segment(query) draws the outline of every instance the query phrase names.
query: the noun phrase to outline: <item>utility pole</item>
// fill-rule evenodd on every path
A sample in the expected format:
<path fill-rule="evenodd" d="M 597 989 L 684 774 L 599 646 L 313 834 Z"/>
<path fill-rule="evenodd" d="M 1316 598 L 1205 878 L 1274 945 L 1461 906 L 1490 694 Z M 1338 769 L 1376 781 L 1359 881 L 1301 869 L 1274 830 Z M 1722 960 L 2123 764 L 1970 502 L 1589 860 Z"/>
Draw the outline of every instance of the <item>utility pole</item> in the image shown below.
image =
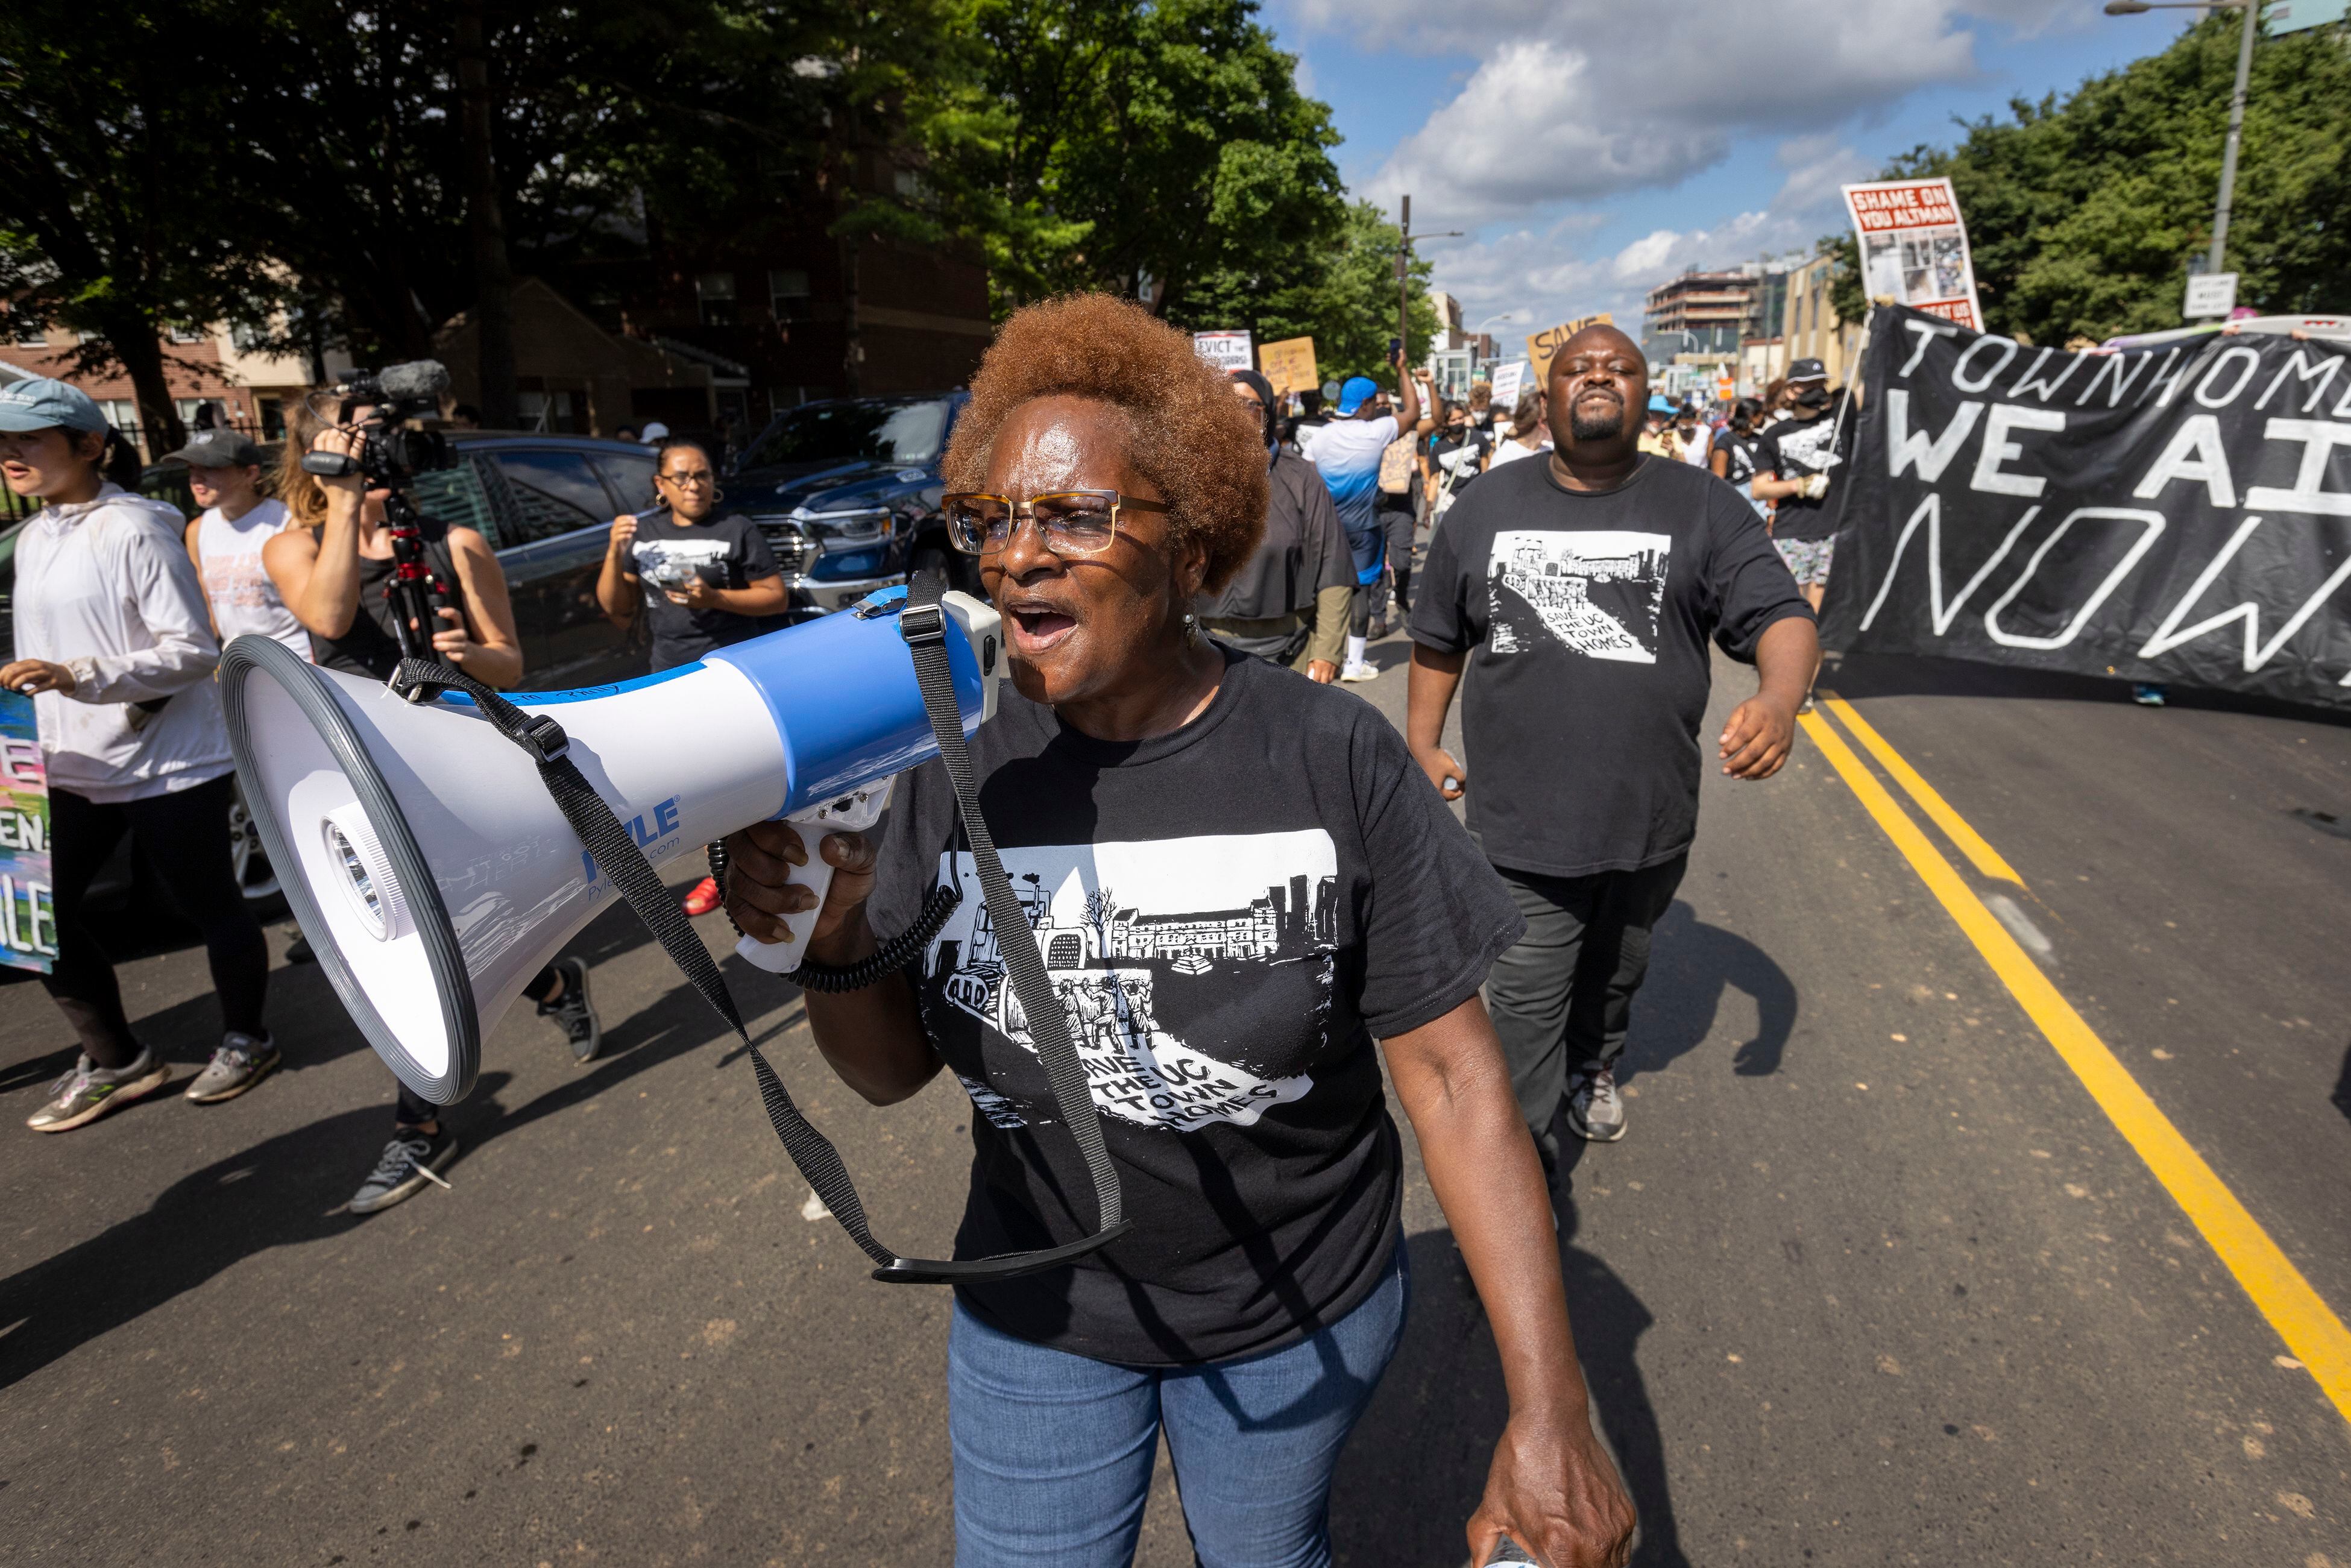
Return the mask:
<path fill-rule="evenodd" d="M 483 0 L 463 0 L 455 11 L 455 34 L 468 234 L 475 273 L 478 407 L 486 429 L 513 429 L 518 423 L 516 350 L 513 331 L 513 281 L 507 245 L 493 147 L 493 112 Z"/>
<path fill-rule="evenodd" d="M 2259 0 L 2250 0 L 2242 5 L 2239 55 L 2229 120 L 2212 237 L 2208 260 L 2208 271 L 2217 273 L 2225 270 L 2224 250 L 2231 216 L 2252 56 L 2260 8 Z"/>
<path fill-rule="evenodd" d="M 1395 271 L 1398 287 L 1399 308 L 1398 340 L 1400 350 L 1408 357 L 1409 329 L 1410 267 L 1414 238 L 1411 229 L 1410 197 L 1408 193 L 1400 198 L 1400 238 L 1395 264 Z M 1461 237 L 1461 231 L 1446 231 L 1420 237 Z M 1398 393 L 1402 392 L 1402 379 L 1406 372 L 1400 367 Z"/>

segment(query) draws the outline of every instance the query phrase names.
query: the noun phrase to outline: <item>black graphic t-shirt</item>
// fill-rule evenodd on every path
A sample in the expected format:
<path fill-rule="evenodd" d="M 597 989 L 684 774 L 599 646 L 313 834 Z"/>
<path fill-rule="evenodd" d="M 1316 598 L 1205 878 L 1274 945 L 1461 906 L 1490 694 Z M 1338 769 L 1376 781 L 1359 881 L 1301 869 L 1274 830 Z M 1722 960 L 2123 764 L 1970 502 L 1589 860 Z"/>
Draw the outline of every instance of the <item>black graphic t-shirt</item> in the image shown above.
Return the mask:
<path fill-rule="evenodd" d="M 1492 470 L 1452 508 L 1433 539 L 1409 622 L 1414 641 L 1442 652 L 1471 651 L 1462 697 L 1469 825 L 1494 864 L 1562 877 L 1655 865 L 1685 851 L 1694 835 L 1701 761 L 1698 733 L 1711 684 L 1708 638 L 1749 661 L 1763 631 L 1781 619 L 1811 614 L 1753 510 L 1725 482 L 1678 460 L 1643 457 L 1628 481 L 1606 493 L 1572 492 L 1555 479 L 1548 456 Z"/>
<path fill-rule="evenodd" d="M 1290 1344 L 1346 1313 L 1375 1287 L 1399 1238 L 1400 1150 L 1372 1041 L 1428 1023 L 1472 996 L 1523 925 L 1512 903 L 1384 717 L 1352 695 L 1229 651 L 1221 688 L 1201 717 L 1171 735 L 1132 744 L 1094 740 L 1006 687 L 999 714 L 972 742 L 981 806 L 1071 1025 L 1135 1230 L 1071 1266 L 1013 1281 L 957 1288 L 967 1308 L 1009 1333 L 1108 1362 L 1165 1365 L 1224 1359 Z M 974 1103 L 975 1157 L 958 1258 L 1070 1243 L 1092 1229 L 1090 1186 L 1008 982 L 942 766 L 935 760 L 901 779 L 886 822 L 869 919 L 884 939 L 912 924 L 939 878 L 958 879 L 964 898 L 913 975 L 927 1034 Z"/>
<path fill-rule="evenodd" d="M 715 648 L 738 643 L 760 633 L 760 619 L 718 609 L 695 610 L 673 602 L 666 595 L 694 575 L 720 589 L 741 589 L 778 570 L 767 540 L 752 519 L 740 515 L 721 516 L 697 524 L 684 524 L 665 510 L 640 516 L 632 549 L 633 570 L 640 580 L 652 642 L 651 668 L 656 672 L 696 661 Z"/>
<path fill-rule="evenodd" d="M 1832 405 L 1809 417 L 1793 414 L 1764 432 L 1754 456 L 1755 470 L 1786 480 L 1830 472 L 1840 461 L 1834 447 L 1838 430 Z M 1829 497 L 1814 499 L 1795 496 L 1779 498 L 1771 532 L 1774 538 L 1801 541 L 1815 541 L 1831 538 L 1835 530 L 1835 515 Z"/>

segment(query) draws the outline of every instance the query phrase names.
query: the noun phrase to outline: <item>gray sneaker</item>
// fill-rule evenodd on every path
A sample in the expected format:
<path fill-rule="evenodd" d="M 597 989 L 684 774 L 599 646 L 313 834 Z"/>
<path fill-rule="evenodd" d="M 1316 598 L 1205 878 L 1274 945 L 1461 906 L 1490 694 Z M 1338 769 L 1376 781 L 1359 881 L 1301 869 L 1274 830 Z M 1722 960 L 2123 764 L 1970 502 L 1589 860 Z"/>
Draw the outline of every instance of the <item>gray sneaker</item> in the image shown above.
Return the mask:
<path fill-rule="evenodd" d="M 402 1202 L 430 1183 L 447 1187 L 437 1173 L 453 1159 L 458 1149 L 458 1141 L 445 1130 L 428 1134 L 420 1129 L 402 1127 L 385 1147 L 377 1166 L 349 1202 L 347 1207 L 354 1214 L 370 1214 Z"/>
<path fill-rule="evenodd" d="M 1567 1109 L 1567 1124 L 1578 1136 L 1592 1142 L 1613 1142 L 1622 1139 L 1626 1130 L 1625 1110 L 1611 1068 L 1605 1066 L 1578 1073 L 1572 1079 Z"/>
<path fill-rule="evenodd" d="M 80 1127 L 163 1086 L 170 1077 L 169 1070 L 152 1047 L 143 1047 L 139 1056 L 123 1069 L 99 1069 L 86 1053 L 78 1056 L 76 1063 L 50 1085 L 47 1101 L 27 1119 L 27 1125 L 37 1132 L 57 1133 Z"/>
<path fill-rule="evenodd" d="M 256 1039 L 240 1032 L 229 1031 L 205 1068 L 193 1081 L 183 1097 L 195 1103 L 217 1103 L 240 1096 L 280 1065 L 282 1059 L 271 1038 Z"/>
<path fill-rule="evenodd" d="M 601 1048 L 601 1024 L 592 1004 L 587 965 L 578 957 L 559 958 L 553 967 L 563 976 L 564 988 L 559 998 L 550 1003 L 536 1004 L 540 1017 L 551 1018 L 564 1032 L 577 1065 L 584 1065 L 595 1060 Z"/>

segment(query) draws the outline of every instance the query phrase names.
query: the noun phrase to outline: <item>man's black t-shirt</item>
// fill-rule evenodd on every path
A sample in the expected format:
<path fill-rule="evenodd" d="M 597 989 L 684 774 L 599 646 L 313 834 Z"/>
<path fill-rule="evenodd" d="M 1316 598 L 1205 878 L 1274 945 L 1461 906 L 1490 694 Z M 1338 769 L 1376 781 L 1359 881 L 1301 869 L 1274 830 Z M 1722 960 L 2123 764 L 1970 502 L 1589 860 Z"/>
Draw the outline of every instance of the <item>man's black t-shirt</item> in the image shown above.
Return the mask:
<path fill-rule="evenodd" d="M 687 578 L 697 575 L 715 588 L 738 590 L 778 572 L 766 538 L 751 519 L 737 514 L 685 525 L 666 510 L 640 517 L 632 547 L 633 569 L 640 580 L 652 641 L 651 668 L 659 671 L 695 662 L 715 648 L 747 640 L 761 632 L 760 619 L 720 609 L 695 610 L 671 601 L 665 590 L 681 588 Z"/>
<path fill-rule="evenodd" d="M 1073 1265 L 1013 1281 L 957 1288 L 967 1307 L 1006 1333 L 1102 1360 L 1158 1365 L 1225 1359 L 1290 1344 L 1353 1308 L 1377 1285 L 1399 1237 L 1400 1153 L 1372 1041 L 1426 1024 L 1472 996 L 1524 923 L 1384 717 L 1353 695 L 1229 651 L 1221 687 L 1202 716 L 1173 734 L 1137 743 L 1106 743 L 1063 726 L 1052 710 L 1004 689 L 1000 714 L 971 743 L 981 806 L 1071 1027 L 1135 1231 Z M 959 880 L 963 900 L 911 977 L 934 1046 L 974 1101 L 975 1158 L 957 1257 L 1056 1246 L 1085 1236 L 1094 1215 L 1086 1176 L 1008 985 L 941 763 L 901 778 L 885 828 L 868 918 L 885 939 L 910 925 L 942 875 Z"/>
<path fill-rule="evenodd" d="M 1724 483 L 1691 465 L 1645 455 L 1626 483 L 1606 493 L 1572 492 L 1555 478 L 1548 457 L 1495 469 L 1452 509 L 1433 541 L 1409 624 L 1414 641 L 1446 653 L 1473 650 L 1463 700 L 1468 823 L 1494 864 L 1563 877 L 1654 865 L 1685 851 L 1694 835 L 1701 762 L 1698 734 L 1710 687 L 1709 635 L 1744 660 L 1775 621 L 1811 614 L 1752 508 Z"/>
<path fill-rule="evenodd" d="M 1840 460 L 1834 449 L 1837 432 L 1833 405 L 1813 413 L 1798 410 L 1763 434 L 1754 457 L 1755 469 L 1785 480 L 1829 472 Z M 1814 542 L 1834 536 L 1835 518 L 1827 497 L 1816 500 L 1792 495 L 1779 498 L 1771 529 L 1772 538 Z"/>
<path fill-rule="evenodd" d="M 1261 620 L 1299 612 L 1312 617 L 1319 591 L 1330 586 L 1353 586 L 1354 578 L 1352 557 L 1325 483 L 1313 465 L 1287 450 L 1279 450 L 1270 463 L 1267 521 L 1259 549 L 1217 597 L 1203 601 L 1198 612 L 1210 619 Z"/>

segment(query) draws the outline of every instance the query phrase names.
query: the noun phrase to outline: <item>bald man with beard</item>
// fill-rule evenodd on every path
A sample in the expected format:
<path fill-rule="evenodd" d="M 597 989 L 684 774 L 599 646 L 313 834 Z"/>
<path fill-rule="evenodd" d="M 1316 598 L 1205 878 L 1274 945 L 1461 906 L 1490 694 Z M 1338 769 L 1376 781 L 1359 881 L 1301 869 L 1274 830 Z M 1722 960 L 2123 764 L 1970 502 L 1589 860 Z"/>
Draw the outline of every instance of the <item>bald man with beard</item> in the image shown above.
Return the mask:
<path fill-rule="evenodd" d="M 1736 708 L 1716 744 L 1724 774 L 1761 781 L 1782 768 L 1820 653 L 1813 613 L 1747 500 L 1706 469 L 1638 449 L 1649 392 L 1645 357 L 1626 334 L 1603 324 L 1575 334 L 1550 362 L 1547 383 L 1551 454 L 1490 471 L 1452 508 L 1432 544 L 1413 617 L 1407 739 L 1423 768 L 1448 800 L 1467 796 L 1468 824 L 1527 918 L 1526 936 L 1494 965 L 1486 993 L 1523 1113 L 1547 1166 L 1557 1166 L 1556 1114 L 1584 1139 L 1614 1142 L 1626 1128 L 1614 1073 L 1656 925 L 1680 883 L 1695 830 L 1712 643 L 1758 669 L 1758 691 Z M 1473 770 L 1442 747 L 1443 722 L 1467 670 L 1463 737 Z"/>

